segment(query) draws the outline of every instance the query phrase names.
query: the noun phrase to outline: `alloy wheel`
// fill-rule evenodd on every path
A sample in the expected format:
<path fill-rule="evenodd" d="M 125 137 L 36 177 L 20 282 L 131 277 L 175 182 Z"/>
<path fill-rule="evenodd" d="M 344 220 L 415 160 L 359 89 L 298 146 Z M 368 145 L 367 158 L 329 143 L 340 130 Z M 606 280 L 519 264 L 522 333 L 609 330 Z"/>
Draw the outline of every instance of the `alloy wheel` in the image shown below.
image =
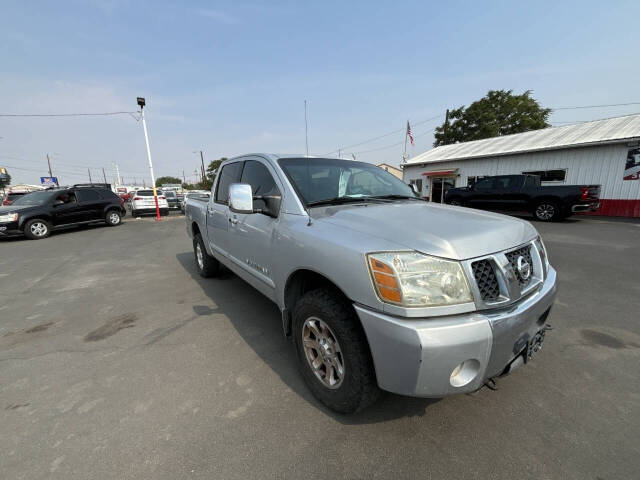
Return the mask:
<path fill-rule="evenodd" d="M 110 223 L 114 224 L 114 225 L 119 223 L 120 221 L 120 217 L 117 213 L 113 212 L 115 213 L 111 213 L 109 217 L 110 221 Z"/>
<path fill-rule="evenodd" d="M 199 268 L 202 269 L 204 268 L 204 262 L 203 253 L 201 247 L 199 243 L 197 243 L 196 246 L 196 257 Z"/>
<path fill-rule="evenodd" d="M 46 225 L 41 222 L 35 222 L 30 226 L 30 230 L 33 235 L 38 237 L 42 237 L 46 235 L 48 230 Z"/>
<path fill-rule="evenodd" d="M 551 204 L 543 204 L 538 205 L 536 209 L 536 216 L 540 219 L 545 220 L 549 220 L 554 217 L 555 211 L 555 206 Z"/>
<path fill-rule="evenodd" d="M 304 352 L 308 363 L 316 377 L 322 382 L 324 386 L 330 389 L 335 389 L 339 388 L 343 381 L 345 373 L 344 360 L 341 349 L 336 336 L 328 325 L 323 321 L 316 317 L 310 317 L 304 322 L 301 334 Z"/>

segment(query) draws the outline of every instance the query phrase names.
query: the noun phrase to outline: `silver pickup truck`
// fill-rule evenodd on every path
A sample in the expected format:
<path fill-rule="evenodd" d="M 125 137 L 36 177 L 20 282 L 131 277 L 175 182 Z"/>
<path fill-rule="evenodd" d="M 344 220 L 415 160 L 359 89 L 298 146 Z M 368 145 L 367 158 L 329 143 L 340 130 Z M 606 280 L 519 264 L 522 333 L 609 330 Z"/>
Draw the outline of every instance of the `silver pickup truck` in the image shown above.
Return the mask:
<path fill-rule="evenodd" d="M 547 328 L 548 316 L 556 294 L 556 272 L 550 265 L 542 239 L 529 222 L 492 213 L 426 202 L 416 196 L 411 188 L 384 170 L 367 163 L 338 159 L 252 154 L 224 161 L 220 166 L 209 202 L 186 200 L 186 229 L 193 242 L 196 265 L 202 277 L 215 276 L 224 265 L 276 303 L 281 310 L 283 334 L 293 338 L 303 378 L 316 397 L 329 408 L 345 414 L 359 410 L 374 402 L 380 389 L 408 396 L 437 397 L 473 391 L 529 361 L 540 348 Z"/>

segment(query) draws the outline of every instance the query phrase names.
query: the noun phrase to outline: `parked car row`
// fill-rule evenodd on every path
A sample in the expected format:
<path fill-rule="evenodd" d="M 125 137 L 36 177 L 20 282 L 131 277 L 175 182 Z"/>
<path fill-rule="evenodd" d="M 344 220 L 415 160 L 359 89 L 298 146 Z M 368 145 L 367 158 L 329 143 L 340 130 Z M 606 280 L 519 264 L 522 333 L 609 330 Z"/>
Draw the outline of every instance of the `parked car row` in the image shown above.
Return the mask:
<path fill-rule="evenodd" d="M 120 225 L 122 219 L 126 214 L 123 201 L 107 187 L 84 184 L 80 184 L 70 187 L 49 189 L 25 194 L 16 199 L 9 205 L 0 206 L 0 237 L 24 234 L 28 239 L 42 239 L 48 237 L 53 230 L 85 224 L 103 222 L 110 226 Z"/>

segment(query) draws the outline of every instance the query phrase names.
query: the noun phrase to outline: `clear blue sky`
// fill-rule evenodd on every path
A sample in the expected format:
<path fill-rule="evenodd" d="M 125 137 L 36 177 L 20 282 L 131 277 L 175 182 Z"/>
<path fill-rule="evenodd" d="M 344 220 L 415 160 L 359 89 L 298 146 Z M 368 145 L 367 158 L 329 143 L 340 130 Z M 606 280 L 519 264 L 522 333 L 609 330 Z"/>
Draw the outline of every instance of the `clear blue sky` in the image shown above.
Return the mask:
<path fill-rule="evenodd" d="M 0 113 L 47 113 L 134 110 L 136 95 L 147 97 L 147 116 L 156 175 L 192 175 L 200 159 L 192 151 L 203 149 L 207 160 L 255 151 L 304 152 L 304 98 L 309 101 L 310 153 L 321 154 L 403 127 L 407 119 L 415 123 L 477 99 L 491 89 L 534 90 L 534 96 L 547 107 L 617 103 L 639 101 L 640 2 L 627 2 L 463 2 L 155 2 L 107 0 L 43 2 L 3 1 L 0 19 Z M 66 183 L 87 180 L 86 167 L 91 167 L 95 179 L 101 166 L 110 174 L 113 162 L 118 162 L 126 179 L 147 174 L 142 126 L 129 116 L 110 118 L 39 119 L 0 117 L 0 165 L 9 165 L 15 182 L 35 182 L 46 173 L 45 153 L 53 154 L 54 171 Z M 555 122 L 600 118 L 640 111 L 640 106 L 556 112 L 550 119 Z M 414 155 L 431 148 L 436 121 L 414 127 L 417 145 L 409 152 Z M 361 160 L 399 164 L 402 146 L 357 155 Z M 344 152 L 370 150 L 403 141 L 403 132 Z"/>

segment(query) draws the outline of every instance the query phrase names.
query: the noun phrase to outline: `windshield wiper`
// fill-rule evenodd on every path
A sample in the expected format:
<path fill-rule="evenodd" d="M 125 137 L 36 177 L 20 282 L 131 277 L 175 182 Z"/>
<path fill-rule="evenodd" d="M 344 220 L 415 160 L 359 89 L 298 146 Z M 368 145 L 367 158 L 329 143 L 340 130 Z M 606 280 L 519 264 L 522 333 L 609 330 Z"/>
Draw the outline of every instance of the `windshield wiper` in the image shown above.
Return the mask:
<path fill-rule="evenodd" d="M 425 201 L 425 199 L 417 197 L 410 196 L 398 194 L 388 194 L 390 195 L 385 195 L 370 197 L 371 198 L 385 200 L 385 199 L 394 200 L 398 199 L 399 200 L 412 200 Z"/>
<path fill-rule="evenodd" d="M 345 196 L 341 197 L 335 197 L 306 203 L 308 207 L 312 207 L 326 205 L 338 205 L 342 204 L 351 203 L 374 202 L 384 200 L 383 198 L 373 197 L 348 197 Z"/>

